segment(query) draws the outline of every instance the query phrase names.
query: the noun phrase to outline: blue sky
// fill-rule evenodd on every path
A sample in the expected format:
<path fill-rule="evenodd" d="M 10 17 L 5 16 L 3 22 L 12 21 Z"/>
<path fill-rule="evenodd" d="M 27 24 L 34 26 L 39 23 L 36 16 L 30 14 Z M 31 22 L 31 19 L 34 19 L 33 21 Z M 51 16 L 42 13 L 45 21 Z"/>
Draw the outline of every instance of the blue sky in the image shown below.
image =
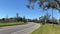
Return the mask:
<path fill-rule="evenodd" d="M 38 9 L 37 6 L 36 6 L 34 10 L 30 9 L 29 10 L 26 6 L 27 2 L 27 0 L 0 0 L 0 18 L 2 18 L 6 17 L 7 14 L 9 18 L 10 17 L 15 17 L 17 12 L 18 14 L 19 12 L 19 16 L 23 17 L 24 16 L 27 18 L 32 19 L 39 18 L 41 16 L 45 15 L 45 11 L 44 13 L 42 9 Z M 54 10 L 54 17 L 58 19 L 60 18 L 60 12 L 59 14 L 58 10 Z M 47 12 L 49 12 L 50 15 L 51 13 L 51 9 Z"/>

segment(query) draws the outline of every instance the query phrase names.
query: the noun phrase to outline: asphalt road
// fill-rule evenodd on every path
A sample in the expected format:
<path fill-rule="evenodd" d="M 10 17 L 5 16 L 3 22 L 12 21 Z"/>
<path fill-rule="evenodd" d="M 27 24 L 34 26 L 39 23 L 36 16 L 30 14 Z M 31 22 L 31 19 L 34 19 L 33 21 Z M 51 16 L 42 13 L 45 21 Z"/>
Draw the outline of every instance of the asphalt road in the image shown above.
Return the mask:
<path fill-rule="evenodd" d="M 33 31 L 39 27 L 39 24 L 29 22 L 28 24 L 23 25 L 11 26 L 5 27 L 1 27 L 0 32 L 0 34 L 28 34 Z"/>

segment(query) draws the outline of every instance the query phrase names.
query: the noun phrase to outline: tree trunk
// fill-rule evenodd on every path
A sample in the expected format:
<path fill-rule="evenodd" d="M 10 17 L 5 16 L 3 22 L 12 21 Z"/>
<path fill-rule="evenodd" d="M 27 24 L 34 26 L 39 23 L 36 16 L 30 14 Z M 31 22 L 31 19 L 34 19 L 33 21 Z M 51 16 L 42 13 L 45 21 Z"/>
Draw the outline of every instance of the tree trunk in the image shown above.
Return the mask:
<path fill-rule="evenodd" d="M 53 8 L 52 11 L 52 25 L 54 21 L 53 16 Z"/>
<path fill-rule="evenodd" d="M 46 11 L 46 23 L 48 19 L 48 11 Z"/>

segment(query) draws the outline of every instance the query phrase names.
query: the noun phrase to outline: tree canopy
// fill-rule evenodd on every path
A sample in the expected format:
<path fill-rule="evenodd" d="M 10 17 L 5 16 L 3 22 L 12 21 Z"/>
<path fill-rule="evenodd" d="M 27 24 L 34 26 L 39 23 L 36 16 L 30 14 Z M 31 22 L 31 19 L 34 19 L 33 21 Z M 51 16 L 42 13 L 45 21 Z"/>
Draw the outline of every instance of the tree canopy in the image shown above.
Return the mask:
<path fill-rule="evenodd" d="M 41 9 L 42 6 L 43 9 L 48 8 L 54 8 L 59 10 L 60 12 L 60 0 L 28 0 L 29 3 L 27 5 L 28 8 L 30 8 L 34 9 L 34 4 L 36 4 L 36 2 Z M 47 3 L 45 6 L 44 3 Z"/>

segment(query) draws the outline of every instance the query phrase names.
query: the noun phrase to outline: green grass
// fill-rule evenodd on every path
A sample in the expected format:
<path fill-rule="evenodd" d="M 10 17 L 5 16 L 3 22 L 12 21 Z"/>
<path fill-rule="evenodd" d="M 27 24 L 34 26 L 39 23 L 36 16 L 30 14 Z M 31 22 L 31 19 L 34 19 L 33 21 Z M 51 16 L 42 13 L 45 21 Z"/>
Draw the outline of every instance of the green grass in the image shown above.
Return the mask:
<path fill-rule="evenodd" d="M 60 34 L 60 27 L 54 26 L 50 24 L 45 24 L 47 25 L 43 25 L 33 32 L 29 34 Z"/>
<path fill-rule="evenodd" d="M 17 25 L 26 24 L 23 22 L 14 22 L 12 23 L 0 23 L 0 27 L 9 26 Z"/>

